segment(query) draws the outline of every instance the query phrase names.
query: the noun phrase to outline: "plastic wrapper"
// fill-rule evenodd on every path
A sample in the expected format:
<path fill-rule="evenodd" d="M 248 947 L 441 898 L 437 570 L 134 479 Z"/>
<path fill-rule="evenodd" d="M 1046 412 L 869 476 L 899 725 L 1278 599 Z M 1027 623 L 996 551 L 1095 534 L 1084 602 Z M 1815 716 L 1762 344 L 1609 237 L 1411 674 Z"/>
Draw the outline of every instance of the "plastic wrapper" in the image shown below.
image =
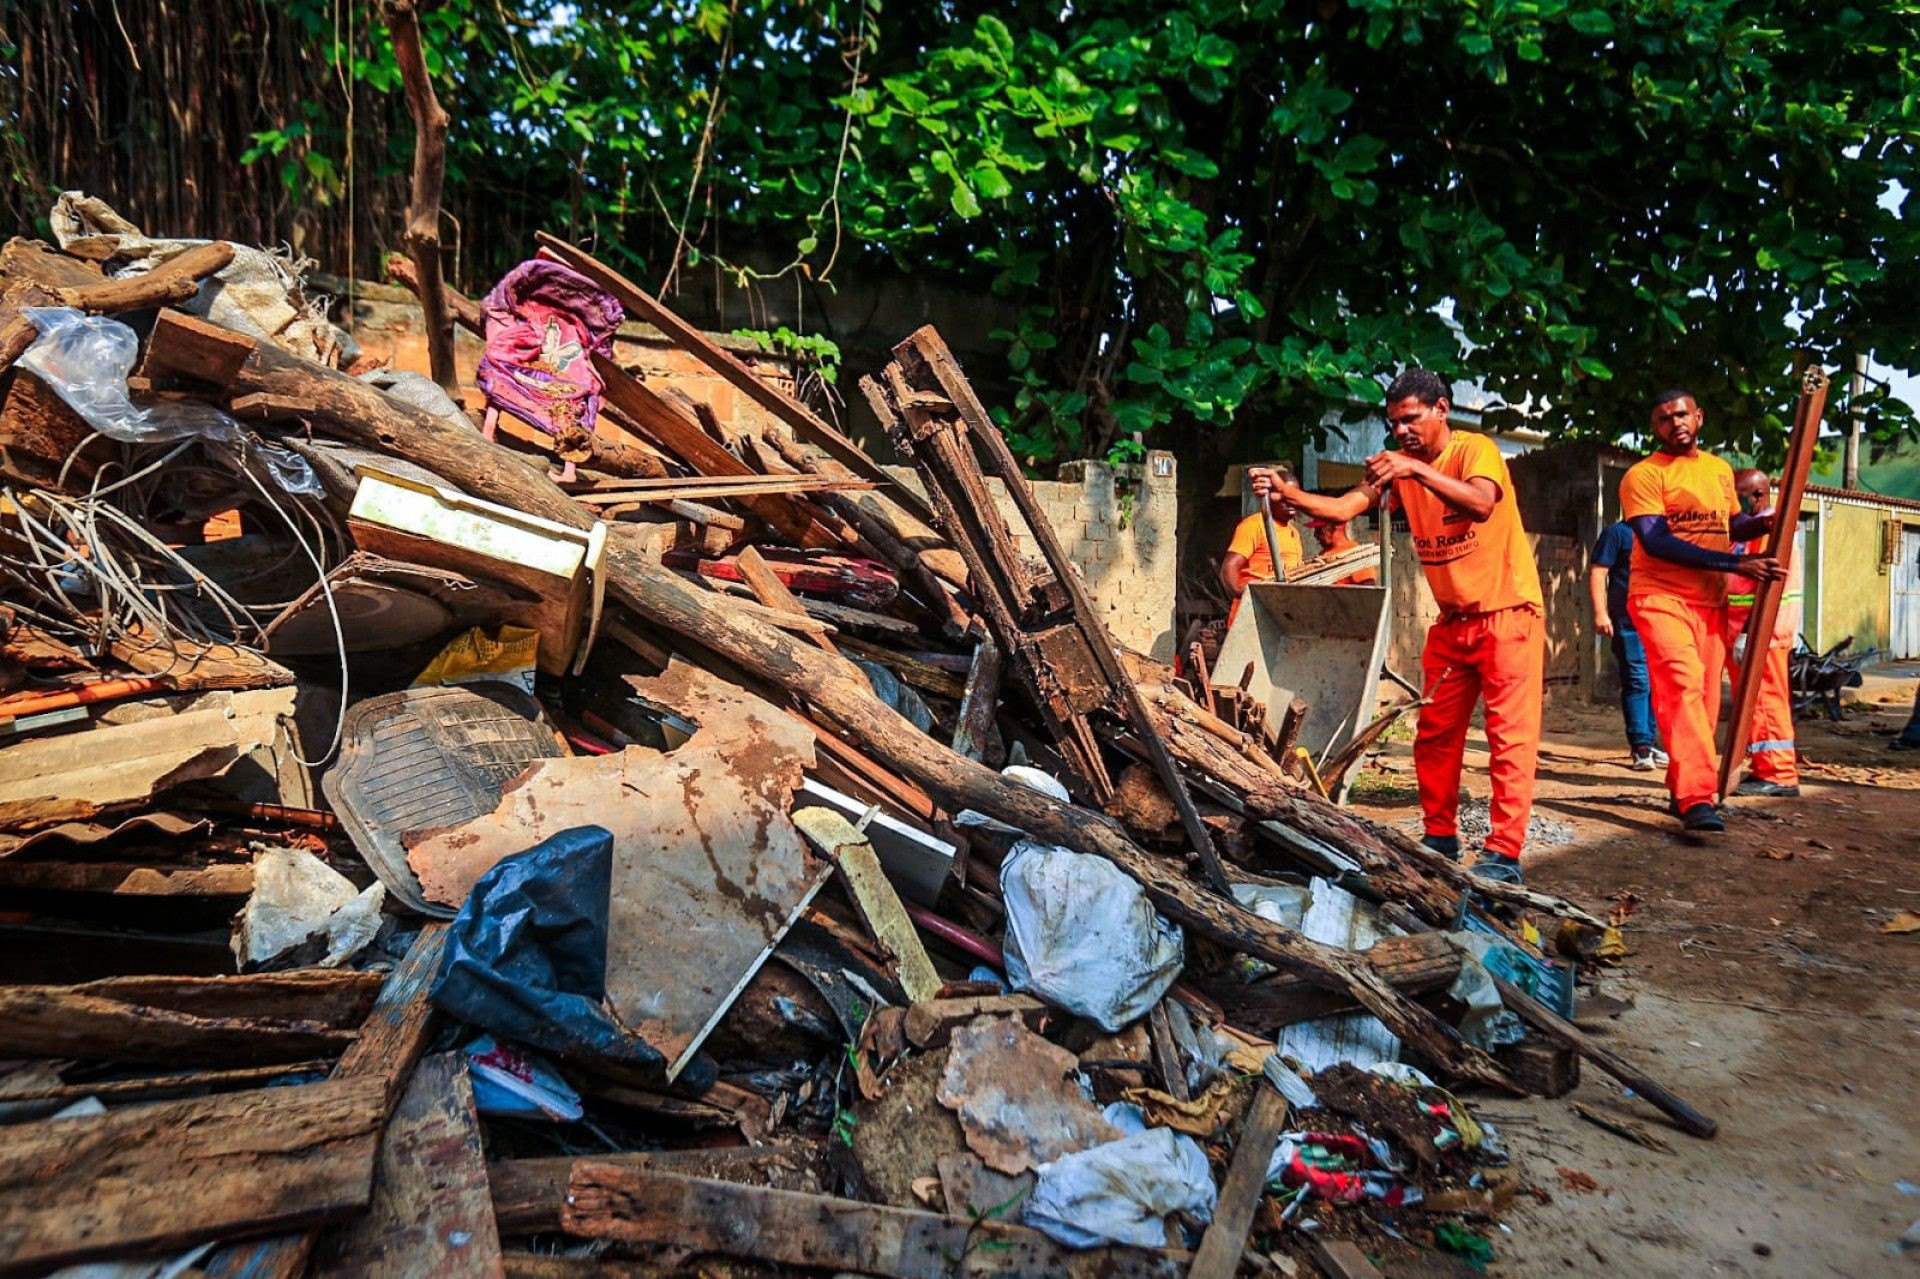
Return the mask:
<path fill-rule="evenodd" d="M 1093 1021 L 1111 1034 L 1147 1013 L 1177 978 L 1185 958 L 1181 929 L 1158 916 L 1138 882 L 1103 858 L 1024 840 L 1016 844 L 999 870 L 1006 910 L 1005 957 L 1009 985 Z"/>
<path fill-rule="evenodd" d="M 385 888 L 377 883 L 363 891 L 309 851 L 289 848 L 270 848 L 254 860 L 254 887 L 239 917 L 233 939 L 234 954 L 242 971 L 258 971 L 287 956 L 321 967 L 337 967 L 373 941 L 380 927 Z"/>
<path fill-rule="evenodd" d="M 491 634 L 476 626 L 449 641 L 413 681 L 415 686 L 442 685 L 464 685 L 494 682 L 509 684 L 528 694 L 534 693 L 539 633 L 529 628 L 502 625 Z"/>
<path fill-rule="evenodd" d="M 498 863 L 479 880 L 449 928 L 445 958 L 432 990 L 433 1003 L 451 1016 L 497 1035 L 565 1058 L 626 1065 L 664 1073 L 663 1054 L 613 1021 L 605 1009 L 605 974 L 613 837 L 600 826 L 567 829 Z M 696 1060 L 681 1077 L 696 1087 L 712 1082 L 712 1063 Z"/>
<path fill-rule="evenodd" d="M 548 1066 L 530 1054 L 523 1053 L 488 1034 L 472 1041 L 463 1050 L 469 1069 L 477 1110 L 482 1114 L 570 1122 L 578 1121 L 584 1113 L 579 1094 Z"/>
<path fill-rule="evenodd" d="M 934 717 L 919 693 L 905 685 L 892 670 L 881 664 L 854 658 L 854 662 L 867 678 L 877 697 L 912 723 L 923 733 L 931 733 L 934 727 Z"/>
<path fill-rule="evenodd" d="M 1156 1127 L 1039 1165 L 1035 1187 L 1023 1205 L 1022 1221 L 1068 1247 L 1087 1248 L 1113 1244 L 1160 1248 L 1168 1245 L 1165 1216 L 1178 1210 L 1202 1222 L 1210 1220 L 1219 1197 L 1205 1153 L 1192 1138 Z"/>
<path fill-rule="evenodd" d="M 18 362 L 35 373 L 96 431 L 118 442 L 146 445 L 196 438 L 260 458 L 282 489 L 303 496 L 322 496 L 323 490 L 308 463 L 295 453 L 252 437 L 229 415 L 197 400 L 165 401 L 139 407 L 131 401 L 127 380 L 138 356 L 138 338 L 129 326 L 107 317 L 87 316 L 71 308 L 27 308 L 22 312 L 41 334 Z"/>

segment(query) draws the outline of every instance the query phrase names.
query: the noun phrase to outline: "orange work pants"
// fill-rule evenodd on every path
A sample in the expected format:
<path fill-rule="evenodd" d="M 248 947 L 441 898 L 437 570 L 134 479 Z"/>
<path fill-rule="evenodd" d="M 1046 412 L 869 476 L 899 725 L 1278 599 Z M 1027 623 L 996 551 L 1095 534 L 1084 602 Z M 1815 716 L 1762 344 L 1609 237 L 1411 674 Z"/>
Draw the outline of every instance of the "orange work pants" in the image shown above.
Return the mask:
<path fill-rule="evenodd" d="M 1670 756 L 1665 783 L 1682 812 L 1698 804 L 1714 802 L 1718 785 L 1718 759 L 1715 738 L 1726 655 L 1724 605 L 1710 606 L 1667 595 L 1630 595 L 1627 606 L 1645 648 L 1655 718 Z"/>
<path fill-rule="evenodd" d="M 1524 845 L 1532 802 L 1542 721 L 1545 638 L 1542 613 L 1531 605 L 1523 605 L 1490 613 L 1441 619 L 1428 630 L 1422 658 L 1426 695 L 1433 701 L 1420 710 L 1414 755 L 1425 832 L 1436 836 L 1456 836 L 1460 780 L 1466 736 L 1473 710 L 1484 694 L 1491 763 L 1490 832 L 1484 845 L 1488 852 L 1517 859 Z"/>
<path fill-rule="evenodd" d="M 1794 722 L 1792 718 L 1789 649 L 1779 646 L 1769 646 L 1760 678 L 1746 750 L 1746 770 L 1757 778 L 1781 785 L 1798 785 Z"/>

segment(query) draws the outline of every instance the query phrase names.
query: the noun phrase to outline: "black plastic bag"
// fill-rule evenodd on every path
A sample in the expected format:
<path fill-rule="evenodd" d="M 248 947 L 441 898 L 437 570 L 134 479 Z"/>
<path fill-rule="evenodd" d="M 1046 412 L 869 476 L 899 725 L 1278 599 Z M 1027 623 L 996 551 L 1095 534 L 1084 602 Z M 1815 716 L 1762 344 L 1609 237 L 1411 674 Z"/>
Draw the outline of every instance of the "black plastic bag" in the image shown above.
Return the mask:
<path fill-rule="evenodd" d="M 432 1001 L 451 1016 L 496 1035 L 582 1063 L 614 1063 L 658 1074 L 665 1069 L 664 1055 L 610 1018 L 604 1003 L 612 844 L 612 834 L 595 825 L 562 830 L 538 845 L 502 860 L 478 881 L 450 927 L 444 960 L 432 991 Z M 696 1061 L 685 1074 L 698 1074 L 703 1063 Z"/>

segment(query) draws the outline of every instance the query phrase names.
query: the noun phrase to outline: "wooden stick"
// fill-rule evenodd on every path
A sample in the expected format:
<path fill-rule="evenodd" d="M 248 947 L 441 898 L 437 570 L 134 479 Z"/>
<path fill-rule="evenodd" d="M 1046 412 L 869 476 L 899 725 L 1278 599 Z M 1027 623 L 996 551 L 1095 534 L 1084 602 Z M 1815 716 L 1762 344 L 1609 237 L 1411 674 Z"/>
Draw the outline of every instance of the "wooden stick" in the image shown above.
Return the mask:
<path fill-rule="evenodd" d="M 1721 756 L 1718 783 L 1722 802 L 1740 780 L 1760 685 L 1767 665 L 1766 660 L 1788 578 L 1755 584 L 1755 601 L 1746 624 L 1746 660 L 1740 667 L 1734 681 L 1732 711 Z M 1798 403 L 1766 554 L 1778 560 L 1783 569 L 1790 569 L 1801 503 L 1815 452 L 1828 389 L 1826 373 L 1816 365 L 1807 369 Z"/>
<path fill-rule="evenodd" d="M 977 646 L 973 664 L 964 687 L 952 747 L 958 754 L 977 761 L 983 758 L 986 743 L 999 701 L 999 691 L 1004 665 L 999 648 L 990 637 L 983 637 Z"/>
<path fill-rule="evenodd" d="M 1062 1276 L 1073 1279 L 1161 1276 L 1172 1279 L 1184 1272 L 1184 1256 L 1132 1247 L 1077 1251 L 1060 1246 L 1036 1230 L 992 1220 L 981 1221 L 800 1193 L 688 1177 L 584 1159 L 574 1166 L 562 1222 L 567 1233 L 640 1245 L 661 1244 L 788 1265 L 908 1279 L 947 1279 L 951 1276 Z"/>
<path fill-rule="evenodd" d="M 1238 1268 L 1251 1224 L 1266 1186 L 1266 1174 L 1288 1114 L 1288 1102 L 1265 1079 L 1255 1079 L 1256 1094 L 1244 1122 L 1227 1175 L 1222 1184 L 1214 1214 L 1194 1258 L 1188 1279 L 1231 1279 Z"/>

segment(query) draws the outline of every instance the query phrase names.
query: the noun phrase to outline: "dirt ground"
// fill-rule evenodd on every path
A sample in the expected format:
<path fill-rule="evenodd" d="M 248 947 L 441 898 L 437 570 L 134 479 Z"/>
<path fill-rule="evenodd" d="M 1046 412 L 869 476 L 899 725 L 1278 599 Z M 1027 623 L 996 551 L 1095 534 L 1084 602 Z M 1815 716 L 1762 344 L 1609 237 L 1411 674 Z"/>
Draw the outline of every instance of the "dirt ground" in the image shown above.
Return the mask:
<path fill-rule="evenodd" d="M 1629 771 L 1617 709 L 1561 699 L 1551 710 L 1540 766 L 1536 822 L 1567 823 L 1572 841 L 1527 849 L 1528 882 L 1605 912 L 1624 893 L 1639 899 L 1626 931 L 1631 955 L 1599 988 L 1631 1008 L 1582 1023 L 1720 1124 L 1715 1141 L 1692 1139 L 1591 1066 L 1568 1100 L 1486 1100 L 1484 1110 L 1502 1128 L 1528 1182 L 1552 1196 L 1549 1204 L 1521 1197 L 1494 1239 L 1494 1276 L 1603 1275 L 1623 1277 L 1920 1275 L 1920 1250 L 1902 1254 L 1895 1243 L 1920 1214 L 1920 935 L 1879 931 L 1899 909 L 1920 910 L 1920 752 L 1889 752 L 1887 742 L 1909 715 L 1920 665 L 1871 671 L 1842 723 L 1801 722 L 1802 797 L 1740 801 L 1728 808 L 1728 832 L 1705 848 L 1679 841 L 1658 774 Z M 1407 747 L 1392 748 L 1356 787 L 1355 808 L 1391 821 L 1417 814 Z M 1569 1099 L 1631 1119 L 1669 1143 L 1671 1155 L 1643 1148 L 1579 1119 Z M 1486 797 L 1484 741 L 1473 741 L 1464 788 Z"/>

